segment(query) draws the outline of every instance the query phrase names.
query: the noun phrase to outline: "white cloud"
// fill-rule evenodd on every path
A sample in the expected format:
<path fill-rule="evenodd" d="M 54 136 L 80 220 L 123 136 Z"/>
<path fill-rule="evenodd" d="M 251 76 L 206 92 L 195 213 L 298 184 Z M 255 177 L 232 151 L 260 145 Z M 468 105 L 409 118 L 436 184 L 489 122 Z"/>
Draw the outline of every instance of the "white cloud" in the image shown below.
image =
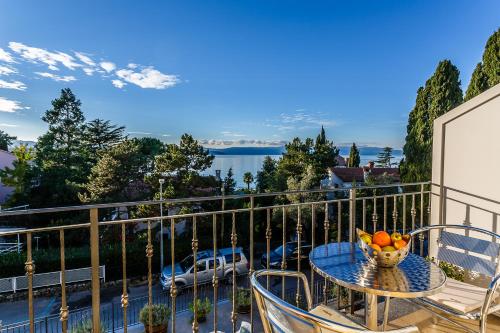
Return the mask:
<path fill-rule="evenodd" d="M 128 68 L 133 69 L 137 68 L 138 66 L 137 64 L 133 63 L 129 63 L 127 66 Z"/>
<path fill-rule="evenodd" d="M 86 67 L 84 68 L 83 69 L 84 73 L 89 76 L 92 76 L 95 71 L 96 70 L 92 68 L 88 68 Z"/>
<path fill-rule="evenodd" d="M 237 133 L 229 131 L 223 131 L 220 133 L 224 136 L 229 137 L 244 137 L 248 135 L 245 134 Z"/>
<path fill-rule="evenodd" d="M 16 69 L 9 66 L 1 66 L 0 64 L 0 75 L 6 75 L 18 73 Z"/>
<path fill-rule="evenodd" d="M 120 80 L 116 79 L 114 80 L 112 80 L 112 84 L 116 87 L 120 89 L 124 87 L 126 84 L 126 83 Z"/>
<path fill-rule="evenodd" d="M 18 127 L 18 125 L 5 123 L 0 123 L 0 127 L 7 127 L 9 128 Z"/>
<path fill-rule="evenodd" d="M 335 126 L 337 123 L 329 118 L 328 119 L 329 115 L 320 112 L 310 113 L 305 112 L 305 109 L 299 109 L 292 113 L 281 113 L 278 119 L 271 120 L 267 119 L 264 124 L 264 126 L 274 128 L 282 132 L 287 132 L 301 130 L 313 129 L 317 129 L 323 126 L 327 128 Z"/>
<path fill-rule="evenodd" d="M 239 147 L 245 146 L 252 147 L 277 147 L 282 146 L 288 142 L 281 140 L 256 140 L 252 139 L 248 140 L 219 140 L 211 139 L 212 140 L 203 139 L 201 140 L 199 140 L 200 144 L 207 147 L 228 147 L 232 146 Z"/>
<path fill-rule="evenodd" d="M 109 73 L 110 72 L 116 69 L 116 65 L 114 63 L 110 62 L 101 62 L 100 65 L 105 71 Z"/>
<path fill-rule="evenodd" d="M 12 100 L 7 99 L 3 97 L 0 97 L 0 111 L 3 112 L 11 112 L 9 113 L 15 112 L 18 110 L 24 109 L 28 109 L 28 107 L 25 107 L 21 106 L 20 102 Z"/>
<path fill-rule="evenodd" d="M 73 76 L 60 76 L 52 73 L 42 72 L 36 72 L 34 73 L 40 76 L 53 79 L 54 81 L 63 82 L 69 82 L 74 81 L 77 79 Z"/>
<path fill-rule="evenodd" d="M 9 42 L 9 48 L 13 51 L 18 54 L 24 59 L 31 62 L 38 63 L 43 63 L 47 65 L 49 69 L 54 70 L 58 70 L 57 65 L 61 64 L 69 69 L 74 70 L 74 69 L 83 66 L 76 62 L 74 57 L 68 54 L 59 51 L 53 52 L 41 48 L 31 47 L 21 43 L 15 42 Z"/>
<path fill-rule="evenodd" d="M 160 136 L 165 137 L 171 137 L 171 135 L 169 134 L 163 134 Z"/>
<path fill-rule="evenodd" d="M 15 61 L 11 54 L 3 49 L 1 47 L 0 50 L 0 61 L 2 61 L 10 63 L 14 63 Z"/>
<path fill-rule="evenodd" d="M 136 85 L 142 88 L 164 89 L 175 86 L 179 81 L 177 75 L 170 75 L 164 74 L 157 70 L 152 67 L 146 67 L 139 72 L 135 72 L 129 69 L 123 69 L 116 71 L 116 75 L 125 81 Z"/>
<path fill-rule="evenodd" d="M 75 52 L 75 56 L 81 61 L 85 64 L 89 66 L 94 67 L 96 66 L 96 63 L 88 56 L 83 53 L 79 52 Z"/>
<path fill-rule="evenodd" d="M 27 87 L 26 86 L 23 82 L 17 81 L 12 81 L 10 82 L 3 80 L 0 79 L 0 88 L 9 89 L 19 90 L 22 91 L 26 90 Z"/>
<path fill-rule="evenodd" d="M 128 134 L 144 135 L 152 135 L 152 133 L 150 132 L 134 131 L 129 131 Z"/>

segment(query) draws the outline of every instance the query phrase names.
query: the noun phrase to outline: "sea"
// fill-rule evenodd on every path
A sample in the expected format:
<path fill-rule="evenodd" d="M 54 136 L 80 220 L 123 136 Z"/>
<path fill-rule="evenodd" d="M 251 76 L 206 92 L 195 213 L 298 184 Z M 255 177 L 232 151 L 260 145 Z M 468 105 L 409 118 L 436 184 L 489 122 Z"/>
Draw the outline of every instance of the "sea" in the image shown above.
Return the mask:
<path fill-rule="evenodd" d="M 222 177 L 225 177 L 230 167 L 233 167 L 234 178 L 237 183 L 237 187 L 246 187 L 246 185 L 243 181 L 243 176 L 245 172 L 250 172 L 256 177 L 257 172 L 261 170 L 263 162 L 266 156 L 270 156 L 274 159 L 279 159 L 282 155 L 215 155 L 215 158 L 211 168 L 207 169 L 203 174 L 208 175 L 215 175 L 217 170 L 221 170 Z M 366 165 L 369 161 L 373 161 L 377 160 L 377 155 L 360 155 L 361 165 Z M 400 153 L 394 153 L 393 163 L 399 163 L 402 157 Z M 255 187 L 255 184 L 251 184 L 251 188 Z"/>

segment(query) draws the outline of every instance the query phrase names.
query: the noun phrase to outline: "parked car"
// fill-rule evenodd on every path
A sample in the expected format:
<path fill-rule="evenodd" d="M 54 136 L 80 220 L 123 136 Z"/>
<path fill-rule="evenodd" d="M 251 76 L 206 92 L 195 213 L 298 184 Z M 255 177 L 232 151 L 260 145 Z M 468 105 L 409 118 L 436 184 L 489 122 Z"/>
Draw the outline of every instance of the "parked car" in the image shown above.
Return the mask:
<path fill-rule="evenodd" d="M 287 268 L 292 268 L 297 267 L 298 252 L 298 244 L 297 240 L 292 242 L 287 242 L 285 245 L 285 255 Z M 270 251 L 269 258 L 269 268 L 276 269 L 281 269 L 282 260 L 283 256 L 283 245 L 282 245 Z M 300 248 L 301 265 L 308 264 L 308 260 L 309 254 L 311 250 L 311 245 L 302 240 Z M 267 255 L 268 254 L 264 253 L 261 258 L 261 265 L 265 268 L 267 268 Z"/>
<path fill-rule="evenodd" d="M 232 283 L 233 278 L 233 274 L 239 275 L 248 273 L 249 269 L 249 263 L 241 248 L 236 248 L 235 252 L 236 266 L 233 272 L 233 261 L 232 248 L 218 249 L 216 257 L 217 262 L 215 266 L 213 250 L 205 250 L 197 252 L 196 264 L 197 266 L 197 280 L 199 284 L 205 283 L 212 280 L 214 273 L 214 267 L 216 270 L 216 274 L 219 279 L 223 279 L 228 283 Z M 194 284 L 194 255 L 189 255 L 180 262 L 175 264 L 175 284 L 180 289 Z M 172 265 L 164 266 L 160 279 L 161 284 L 163 289 L 169 289 L 172 283 Z"/>

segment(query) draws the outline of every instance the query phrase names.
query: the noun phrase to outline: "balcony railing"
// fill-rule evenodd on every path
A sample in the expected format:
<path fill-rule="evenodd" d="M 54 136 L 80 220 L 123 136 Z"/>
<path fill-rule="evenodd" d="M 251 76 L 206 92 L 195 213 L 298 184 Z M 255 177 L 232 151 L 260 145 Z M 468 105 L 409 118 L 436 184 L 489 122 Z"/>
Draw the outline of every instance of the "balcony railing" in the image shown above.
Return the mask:
<path fill-rule="evenodd" d="M 127 260 L 127 245 L 134 238 L 145 237 L 144 257 L 146 261 L 144 274 L 147 278 L 147 295 L 138 303 L 151 305 L 155 302 L 166 303 L 172 310 L 170 322 L 172 332 L 176 332 L 176 318 L 178 310 L 185 310 L 186 304 L 178 308 L 179 289 L 175 282 L 175 264 L 188 252 L 196 258 L 202 244 L 210 244 L 216 264 L 218 249 L 229 246 L 233 257 L 231 270 L 236 271 L 236 247 L 243 247 L 249 262 L 249 274 L 261 267 L 270 266 L 271 246 L 282 245 L 281 269 L 290 269 L 287 265 L 286 242 L 292 240 L 309 242 L 312 247 L 330 242 L 355 241 L 355 227 L 372 232 L 378 230 L 397 230 L 405 233 L 428 224 L 430 217 L 430 182 L 418 183 L 288 192 L 205 197 L 156 201 L 116 203 L 0 212 L 0 221 L 38 223 L 40 227 L 30 227 L 26 229 L 0 233 L 0 237 L 20 236 L 25 244 L 22 253 L 26 258 L 24 268 L 27 278 L 27 307 L 29 332 L 49 332 L 47 320 L 41 321 L 33 310 L 35 301 L 33 279 L 36 270 L 43 269 L 34 262 L 32 240 L 34 236 L 58 237 L 61 302 L 58 331 L 66 332 L 78 320 L 70 320 L 70 315 L 79 313 L 82 319 L 82 310 L 74 311 L 68 307 L 66 267 L 69 244 L 64 238 L 69 234 L 89 235 L 85 239 L 90 250 L 91 282 L 92 305 L 84 314 L 92 319 L 93 328 L 102 325 L 112 331 L 121 326 L 126 333 L 128 325 L 136 322 L 137 311 L 131 309 L 139 301 L 129 299 L 128 288 L 130 270 L 126 265 L 136 265 Z M 119 242 L 121 261 L 109 275 L 121 281 L 121 311 L 114 304 L 107 316 L 101 306 L 99 268 L 103 263 L 100 254 L 100 247 L 114 245 L 105 243 Z M 197 265 L 194 265 L 194 280 L 187 295 L 195 300 L 209 288 L 213 294 L 213 330 L 218 331 L 218 300 L 229 299 L 232 303 L 231 321 L 232 331 L 236 331 L 237 316 L 235 295 L 238 284 L 247 285 L 247 277 L 240 279 L 233 273 L 229 284 L 222 284 L 215 268 L 210 287 L 198 282 Z M 157 223 L 167 226 L 169 234 L 165 251 L 167 264 L 172 264 L 172 284 L 168 291 L 160 296 L 152 291 L 157 270 L 154 259 L 161 257 L 153 248 L 158 242 L 154 234 Z M 332 300 L 332 287 L 311 271 L 310 282 L 313 299 L 317 302 L 327 302 Z M 285 298 L 301 304 L 301 290 L 283 278 L 279 290 L 274 290 Z M 106 220 L 112 210 L 125 208 L 139 217 L 116 220 Z M 426 246 L 422 237 L 411 250 L 426 255 Z M 298 246 L 297 260 L 294 269 L 300 271 L 306 269 L 300 259 L 305 255 Z M 197 303 L 194 302 L 192 332 L 198 332 Z M 250 320 L 252 327 L 258 313 L 252 301 L 250 312 Z M 176 233 L 182 222 L 189 237 L 177 237 Z M 112 233 L 113 229 L 118 229 L 116 240 L 106 240 L 105 233 Z M 355 295 L 348 293 L 348 308 L 354 309 Z M 255 256 L 266 253 L 263 265 Z M 339 303 L 341 288 L 336 288 L 337 298 Z M 170 211 L 171 215 L 161 216 L 163 211 Z M 65 223 L 54 223 L 59 219 L 63 219 Z M 268 278 L 267 287 L 273 289 Z M 17 332 L 12 326 L 8 332 Z M 137 226 L 141 226 L 143 231 L 137 231 Z M 6 326 L 1 332 L 7 332 Z"/>

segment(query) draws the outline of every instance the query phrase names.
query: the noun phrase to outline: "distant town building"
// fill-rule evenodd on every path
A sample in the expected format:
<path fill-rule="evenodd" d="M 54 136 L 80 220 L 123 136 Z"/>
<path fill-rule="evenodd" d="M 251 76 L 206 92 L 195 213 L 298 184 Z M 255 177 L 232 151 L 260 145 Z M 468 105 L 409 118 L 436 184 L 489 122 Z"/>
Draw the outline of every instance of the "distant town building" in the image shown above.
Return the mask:
<path fill-rule="evenodd" d="M 400 179 L 399 168 L 383 168 L 375 167 L 374 162 L 370 162 L 365 166 L 356 168 L 352 167 L 334 167 L 328 169 L 329 176 L 321 181 L 321 188 L 350 188 L 354 182 L 359 185 L 363 185 L 368 176 L 378 177 L 385 175 L 389 176 L 393 181 L 395 183 L 399 183 Z"/>
<path fill-rule="evenodd" d="M 348 158 L 345 158 L 340 155 L 337 155 L 335 159 L 336 163 L 336 167 L 346 167 L 347 165 Z"/>
<path fill-rule="evenodd" d="M 7 167 L 11 168 L 13 167 L 13 163 L 16 159 L 15 155 L 10 152 L 4 150 L 0 150 L 0 169 L 4 169 Z M 15 190 L 11 187 L 6 186 L 1 182 L 1 178 L 0 180 L 0 205 L 4 203 L 7 200 L 8 196 Z"/>

